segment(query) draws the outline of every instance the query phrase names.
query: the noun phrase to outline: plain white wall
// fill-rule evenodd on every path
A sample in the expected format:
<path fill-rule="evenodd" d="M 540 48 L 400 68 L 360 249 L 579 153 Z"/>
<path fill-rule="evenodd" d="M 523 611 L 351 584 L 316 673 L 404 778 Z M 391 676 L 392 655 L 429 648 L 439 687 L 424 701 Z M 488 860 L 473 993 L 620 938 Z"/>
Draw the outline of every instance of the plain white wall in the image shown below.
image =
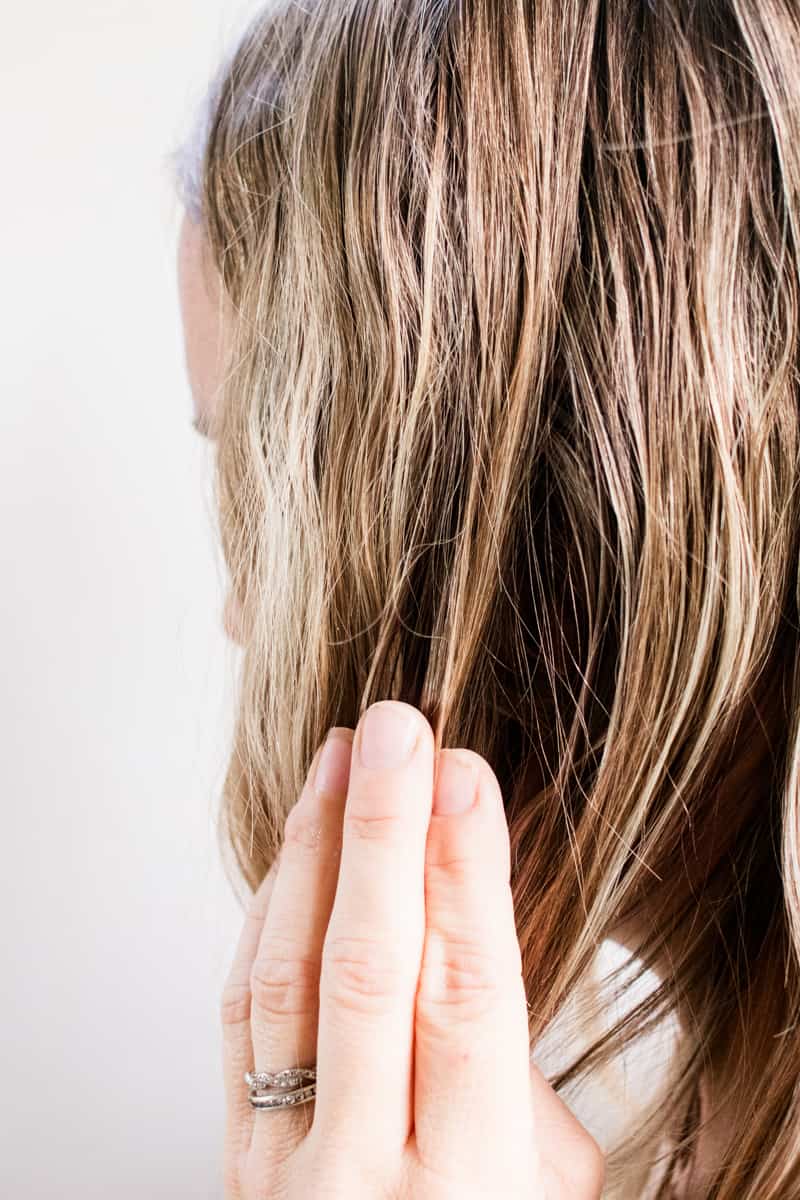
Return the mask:
<path fill-rule="evenodd" d="M 244 0 L 82 0 L 70 5 L 44 0 L 6 11 L 0 80 L 2 291 L 2 390 L 0 394 L 0 581 L 3 870 L 0 874 L 3 944 L 0 1194 L 20 1200 L 161 1200 L 219 1198 L 223 1112 L 217 1005 L 242 913 L 221 866 L 214 824 L 230 729 L 236 652 L 222 634 L 223 573 L 215 541 L 209 445 L 192 430 L 175 279 L 175 245 L 182 210 L 171 189 L 165 156 L 188 129 L 208 77 L 255 3 Z M 610 1098 L 584 1102 L 582 1114 L 597 1135 L 609 1122 Z M 544 1056 L 558 1059 L 558 1037 Z"/>
<path fill-rule="evenodd" d="M 164 158 L 192 120 L 194 102 L 249 5 L 224 0 L 40 0 L 4 8 L 0 80 L 2 290 L 0 414 L 0 567 L 2 810 L 2 1079 L 0 1083 L 0 1194 L 16 1200 L 219 1197 L 222 1102 L 218 1055 L 217 1003 L 241 913 L 219 862 L 214 821 L 229 729 L 235 654 L 220 629 L 224 580 L 214 538 L 210 448 L 191 428 L 191 402 L 184 373 L 174 263 L 181 208 L 171 191 Z"/>

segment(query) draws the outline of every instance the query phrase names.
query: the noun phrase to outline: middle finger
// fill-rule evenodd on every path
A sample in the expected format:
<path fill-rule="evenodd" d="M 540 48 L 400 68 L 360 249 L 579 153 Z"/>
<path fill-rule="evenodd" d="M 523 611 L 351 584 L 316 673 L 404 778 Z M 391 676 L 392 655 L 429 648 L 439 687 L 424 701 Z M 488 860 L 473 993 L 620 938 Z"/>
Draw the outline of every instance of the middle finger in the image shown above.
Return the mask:
<path fill-rule="evenodd" d="M 433 731 L 421 712 L 407 703 L 383 701 L 371 706 L 359 723 L 355 736 L 348 794 L 343 823 L 339 880 L 323 952 L 320 992 L 316 1107 L 313 1134 L 346 1150 L 356 1148 L 362 1161 L 367 1154 L 384 1166 L 407 1142 L 412 1127 L 414 1008 L 425 930 L 424 866 L 426 838 L 432 807 L 434 744 Z"/>

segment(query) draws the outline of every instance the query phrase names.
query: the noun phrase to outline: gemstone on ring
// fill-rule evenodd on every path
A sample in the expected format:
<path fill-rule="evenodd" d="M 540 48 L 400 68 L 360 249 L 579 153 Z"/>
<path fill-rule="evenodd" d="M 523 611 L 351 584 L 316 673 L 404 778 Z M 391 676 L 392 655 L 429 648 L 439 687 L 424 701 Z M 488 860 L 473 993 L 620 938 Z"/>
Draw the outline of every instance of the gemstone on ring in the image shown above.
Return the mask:
<path fill-rule="evenodd" d="M 269 1109 L 302 1104 L 314 1098 L 316 1094 L 316 1083 L 309 1084 L 309 1086 L 282 1094 L 280 1092 L 264 1095 L 257 1095 L 251 1090 L 248 1101 L 253 1109 Z"/>
<path fill-rule="evenodd" d="M 292 1068 L 276 1072 L 257 1071 L 247 1072 L 244 1077 L 245 1081 L 253 1091 L 263 1091 L 268 1089 L 281 1090 L 292 1090 L 308 1080 L 316 1081 L 316 1068 Z"/>

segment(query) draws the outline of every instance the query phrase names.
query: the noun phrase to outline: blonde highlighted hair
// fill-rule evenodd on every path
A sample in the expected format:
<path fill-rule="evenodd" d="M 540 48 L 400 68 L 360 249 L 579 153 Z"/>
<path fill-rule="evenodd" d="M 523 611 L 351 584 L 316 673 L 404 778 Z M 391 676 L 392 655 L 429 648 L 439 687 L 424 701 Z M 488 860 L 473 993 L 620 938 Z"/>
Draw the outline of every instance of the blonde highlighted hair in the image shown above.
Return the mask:
<path fill-rule="evenodd" d="M 800 828 L 800 662 L 798 553 L 800 549 L 800 12 L 794 0 L 618 0 L 308 0 L 268 5 L 251 24 L 215 83 L 197 183 L 198 206 L 233 318 L 218 419 L 218 494 L 222 542 L 246 628 L 235 742 L 225 789 L 224 822 L 246 881 L 255 889 L 273 861 L 314 750 L 331 724 L 353 725 L 371 701 L 393 696 L 421 707 L 442 745 L 467 746 L 487 757 L 503 786 L 512 846 L 512 883 L 534 1043 L 586 974 L 603 940 L 622 928 L 643 966 L 658 966 L 663 983 L 553 1081 L 560 1088 L 598 1068 L 671 1012 L 680 1019 L 681 1039 L 660 1101 L 609 1159 L 609 1194 L 639 1196 L 640 1166 L 659 1155 L 665 1127 L 676 1135 L 663 1186 L 698 1140 L 701 1083 L 730 1124 L 706 1193 L 717 1200 L 777 1200 L 800 1194 Z"/>

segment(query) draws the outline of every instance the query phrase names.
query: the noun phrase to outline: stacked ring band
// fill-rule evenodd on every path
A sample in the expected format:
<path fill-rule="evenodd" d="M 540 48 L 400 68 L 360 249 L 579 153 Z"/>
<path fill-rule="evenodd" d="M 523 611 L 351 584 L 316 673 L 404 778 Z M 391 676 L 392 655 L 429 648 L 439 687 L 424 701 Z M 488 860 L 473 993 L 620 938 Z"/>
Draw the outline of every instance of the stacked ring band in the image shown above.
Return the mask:
<path fill-rule="evenodd" d="M 256 1109 L 270 1109 L 298 1105 L 313 1099 L 316 1093 L 316 1068 L 292 1068 L 276 1072 L 247 1072 L 244 1077 L 249 1089 L 249 1104 Z M 305 1080 L 311 1081 L 303 1086 Z"/>

